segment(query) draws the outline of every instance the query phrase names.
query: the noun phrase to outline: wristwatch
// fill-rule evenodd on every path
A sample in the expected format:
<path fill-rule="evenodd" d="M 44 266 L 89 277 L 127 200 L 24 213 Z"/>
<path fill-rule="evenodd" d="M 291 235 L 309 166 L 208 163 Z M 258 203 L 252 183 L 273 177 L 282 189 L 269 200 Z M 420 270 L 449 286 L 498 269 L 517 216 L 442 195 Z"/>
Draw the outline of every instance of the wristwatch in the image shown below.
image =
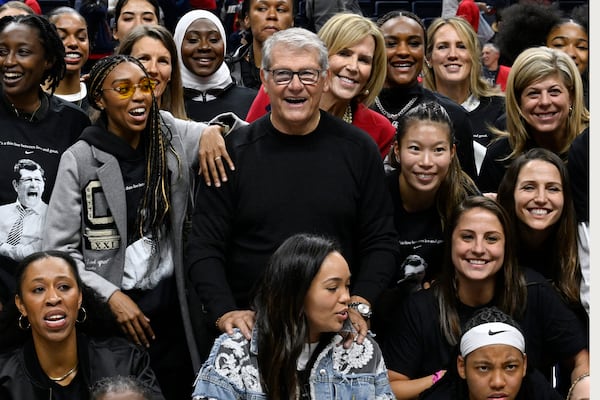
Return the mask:
<path fill-rule="evenodd" d="M 353 302 L 348 304 L 348 306 L 358 311 L 358 313 L 362 315 L 363 317 L 364 318 L 368 320 L 371 317 L 372 313 L 371 307 L 368 304 L 359 302 Z"/>

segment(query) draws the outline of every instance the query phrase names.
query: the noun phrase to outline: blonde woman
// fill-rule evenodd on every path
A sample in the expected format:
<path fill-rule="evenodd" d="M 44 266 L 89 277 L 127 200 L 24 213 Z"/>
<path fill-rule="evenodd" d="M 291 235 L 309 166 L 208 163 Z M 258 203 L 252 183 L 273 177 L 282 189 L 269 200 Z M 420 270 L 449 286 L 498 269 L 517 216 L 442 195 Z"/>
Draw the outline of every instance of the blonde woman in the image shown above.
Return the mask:
<path fill-rule="evenodd" d="M 573 60 L 564 52 L 546 47 L 537 47 L 525 50 L 517 58 L 511 69 L 506 88 L 506 131 L 499 132 L 499 139 L 491 144 L 488 149 L 480 171 L 478 186 L 484 192 L 496 192 L 505 170 L 512 160 L 529 149 L 536 147 L 545 148 L 557 154 L 565 161 L 571 144 L 576 137 L 589 127 L 589 112 L 585 106 L 581 76 Z"/>

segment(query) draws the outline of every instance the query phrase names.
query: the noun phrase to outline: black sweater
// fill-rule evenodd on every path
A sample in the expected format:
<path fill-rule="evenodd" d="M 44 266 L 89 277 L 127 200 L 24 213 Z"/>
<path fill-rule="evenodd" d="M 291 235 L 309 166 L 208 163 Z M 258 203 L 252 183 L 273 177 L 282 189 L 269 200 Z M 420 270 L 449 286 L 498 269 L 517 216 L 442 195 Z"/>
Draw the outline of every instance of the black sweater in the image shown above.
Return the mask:
<path fill-rule="evenodd" d="M 213 321 L 226 312 L 240 308 L 247 309 L 251 299 L 251 290 L 261 275 L 271 255 L 282 242 L 293 234 L 302 232 L 323 234 L 337 239 L 350 266 L 354 283 L 353 292 L 371 301 L 388 285 L 394 271 L 397 248 L 397 239 L 393 224 L 393 213 L 389 192 L 385 186 L 383 165 L 376 145 L 366 133 L 321 110 L 320 123 L 315 131 L 303 136 L 288 135 L 278 132 L 270 122 L 269 114 L 229 135 L 226 140 L 229 152 L 236 165 L 236 171 L 228 173 L 231 179 L 220 188 L 208 187 L 202 183 L 197 191 L 192 230 L 187 255 L 191 278 Z"/>

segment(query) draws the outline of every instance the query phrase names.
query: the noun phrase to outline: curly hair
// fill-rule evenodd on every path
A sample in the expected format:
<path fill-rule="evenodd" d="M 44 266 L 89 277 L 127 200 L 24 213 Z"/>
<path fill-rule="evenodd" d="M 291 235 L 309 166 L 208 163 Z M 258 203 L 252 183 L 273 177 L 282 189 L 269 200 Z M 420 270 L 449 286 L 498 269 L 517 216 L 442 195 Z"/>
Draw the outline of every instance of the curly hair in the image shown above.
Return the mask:
<path fill-rule="evenodd" d="M 47 18 L 33 14 L 25 15 L 7 16 L 0 19 L 0 32 L 2 32 L 11 24 L 16 24 L 25 25 L 36 30 L 38 35 L 38 39 L 44 50 L 44 58 L 51 67 L 45 70 L 41 77 L 40 84 L 48 83 L 47 89 L 53 94 L 60 82 L 64 77 L 66 72 L 65 51 L 64 45 L 55 27 Z M 39 64 L 39 68 L 43 68 L 43 64 Z"/>
<path fill-rule="evenodd" d="M 518 3 L 505 8 L 501 11 L 502 24 L 494 39 L 507 63 L 511 66 L 519 54 L 520 54 L 526 49 L 532 47 L 542 46 L 546 44 L 546 38 L 551 29 L 562 19 L 562 13 L 560 9 L 553 5 L 549 6 L 532 3 Z"/>

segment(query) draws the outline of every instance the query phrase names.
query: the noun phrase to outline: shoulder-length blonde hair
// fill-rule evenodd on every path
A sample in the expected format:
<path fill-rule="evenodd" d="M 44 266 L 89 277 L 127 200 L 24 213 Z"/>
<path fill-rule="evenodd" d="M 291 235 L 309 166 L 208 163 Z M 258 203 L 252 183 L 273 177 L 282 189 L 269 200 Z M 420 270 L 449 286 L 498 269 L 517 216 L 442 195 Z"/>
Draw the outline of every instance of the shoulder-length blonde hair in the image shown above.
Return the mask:
<path fill-rule="evenodd" d="M 383 35 L 374 22 L 369 19 L 359 15 L 351 13 L 339 13 L 330 18 L 319 31 L 318 35 L 326 45 L 328 49 L 328 53 L 330 57 L 345 48 L 351 47 L 369 36 L 373 37 L 375 44 L 375 48 L 371 73 L 367 82 L 362 92 L 354 98 L 357 102 L 361 102 L 367 106 L 372 104 L 382 88 L 386 77 L 387 65 L 387 60 Z"/>
<path fill-rule="evenodd" d="M 506 130 L 503 134 L 508 137 L 513 152 L 507 158 L 515 158 L 526 150 L 526 144 L 530 137 L 520 106 L 521 96 L 526 87 L 547 77 L 558 76 L 566 86 L 570 95 L 571 103 L 565 136 L 565 145 L 558 150 L 559 154 L 565 153 L 575 138 L 588 126 L 590 114 L 584 103 L 583 85 L 580 73 L 571 57 L 562 51 L 543 46 L 525 49 L 515 60 L 508 77 L 506 88 Z"/>
<path fill-rule="evenodd" d="M 480 57 L 481 53 L 481 46 L 477 34 L 469 23 L 464 18 L 458 17 L 449 17 L 447 18 L 438 18 L 434 20 L 427 30 L 427 45 L 425 55 L 427 60 L 430 60 L 435 44 L 435 37 L 440 28 L 446 25 L 450 25 L 456 32 L 468 50 L 471 61 L 471 67 L 469 79 L 469 86 L 471 94 L 477 97 L 504 96 L 500 90 L 491 87 L 487 81 L 482 77 Z M 424 86 L 434 91 L 437 91 L 436 78 L 433 68 L 428 61 L 424 66 L 424 77 L 423 82 Z"/>

